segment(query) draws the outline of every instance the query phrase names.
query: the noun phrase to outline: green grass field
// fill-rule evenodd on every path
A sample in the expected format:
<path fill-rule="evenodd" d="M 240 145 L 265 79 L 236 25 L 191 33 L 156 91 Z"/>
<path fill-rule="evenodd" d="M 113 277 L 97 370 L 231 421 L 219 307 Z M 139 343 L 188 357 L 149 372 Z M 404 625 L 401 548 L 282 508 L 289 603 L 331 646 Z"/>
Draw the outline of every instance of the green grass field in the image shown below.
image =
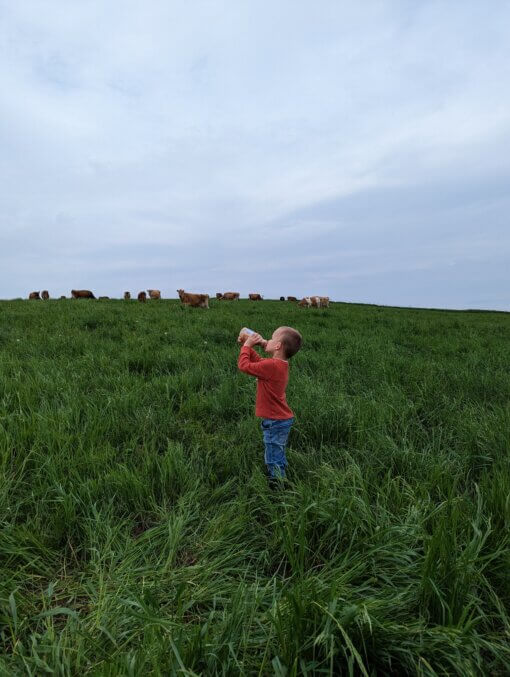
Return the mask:
<path fill-rule="evenodd" d="M 239 675 L 502 675 L 510 673 L 510 314 L 413 310 L 339 304 L 323 310 L 302 310 L 287 302 L 211 302 L 211 310 L 181 309 L 179 302 L 65 301 L 0 303 L 0 675 Z M 304 348 L 292 361 L 287 397 L 297 416 L 288 447 L 289 485 L 278 494 L 266 487 L 260 428 L 254 413 L 255 380 L 237 371 L 237 332 L 245 324 L 267 335 L 281 324 L 294 326 L 304 334 Z"/>

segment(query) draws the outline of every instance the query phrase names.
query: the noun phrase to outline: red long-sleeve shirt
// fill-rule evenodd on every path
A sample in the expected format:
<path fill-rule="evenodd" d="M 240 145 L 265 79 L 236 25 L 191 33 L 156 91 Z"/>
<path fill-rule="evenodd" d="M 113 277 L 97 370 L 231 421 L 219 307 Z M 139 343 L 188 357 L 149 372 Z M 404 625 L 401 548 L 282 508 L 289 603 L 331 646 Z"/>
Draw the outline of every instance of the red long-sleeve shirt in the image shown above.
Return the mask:
<path fill-rule="evenodd" d="M 289 366 L 287 361 L 276 358 L 262 358 L 251 347 L 243 346 L 240 351 L 238 362 L 238 368 L 243 372 L 257 377 L 256 409 L 254 414 L 258 417 L 282 420 L 292 418 L 294 414 L 287 404 L 285 392 L 289 376 Z"/>

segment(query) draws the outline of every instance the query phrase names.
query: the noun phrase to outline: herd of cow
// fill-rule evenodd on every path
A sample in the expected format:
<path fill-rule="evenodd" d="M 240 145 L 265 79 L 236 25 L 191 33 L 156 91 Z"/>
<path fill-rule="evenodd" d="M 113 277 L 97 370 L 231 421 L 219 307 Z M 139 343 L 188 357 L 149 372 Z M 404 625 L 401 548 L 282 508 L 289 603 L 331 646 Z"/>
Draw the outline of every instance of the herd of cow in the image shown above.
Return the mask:
<path fill-rule="evenodd" d="M 177 291 L 182 304 L 186 306 L 195 307 L 209 308 L 209 294 L 203 294 L 189 293 L 179 288 Z M 313 296 L 305 297 L 298 301 L 297 297 L 292 296 L 288 296 L 287 301 L 294 302 L 301 307 L 329 307 L 329 297 Z M 154 300 L 162 299 L 160 290 L 150 289 L 146 291 L 140 291 L 137 296 L 138 302 L 146 302 L 147 298 Z M 96 299 L 91 290 L 71 290 L 71 297 L 75 299 L 85 298 L 86 299 Z M 232 301 L 239 300 L 240 296 L 240 292 L 228 292 L 222 293 L 220 292 L 216 294 L 216 300 L 223 300 Z M 46 289 L 41 292 L 35 290 L 29 294 L 29 300 L 47 300 L 51 297 Z M 256 301 L 263 301 L 263 296 L 257 293 L 250 293 L 248 296 L 249 300 Z M 126 291 L 123 298 L 127 301 L 131 299 L 131 293 Z M 100 296 L 98 300 L 109 300 L 108 296 Z M 285 297 L 281 296 L 279 301 L 285 301 Z M 60 299 L 66 299 L 66 296 L 60 296 Z"/>

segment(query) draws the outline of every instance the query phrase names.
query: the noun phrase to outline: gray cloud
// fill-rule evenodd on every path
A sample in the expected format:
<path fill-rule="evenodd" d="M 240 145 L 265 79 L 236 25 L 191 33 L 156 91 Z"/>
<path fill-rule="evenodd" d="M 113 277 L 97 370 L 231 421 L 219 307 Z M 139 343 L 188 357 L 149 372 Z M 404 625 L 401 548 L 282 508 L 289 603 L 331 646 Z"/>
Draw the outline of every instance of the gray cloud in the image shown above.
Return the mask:
<path fill-rule="evenodd" d="M 314 4 L 204 1 L 180 7 L 162 1 L 65 4 L 53 0 L 0 4 L 0 186 L 0 297 L 18 296 L 45 286 L 57 296 L 81 285 L 109 295 L 154 286 L 173 296 L 177 287 L 211 291 L 232 288 L 273 296 L 322 292 L 336 299 L 421 306 L 509 308 L 506 262 L 510 249 L 508 226 L 510 164 L 509 77 L 510 49 L 505 31 L 510 10 L 503 2 L 488 9 L 475 2 L 373 2 L 361 8 L 326 0 Z"/>

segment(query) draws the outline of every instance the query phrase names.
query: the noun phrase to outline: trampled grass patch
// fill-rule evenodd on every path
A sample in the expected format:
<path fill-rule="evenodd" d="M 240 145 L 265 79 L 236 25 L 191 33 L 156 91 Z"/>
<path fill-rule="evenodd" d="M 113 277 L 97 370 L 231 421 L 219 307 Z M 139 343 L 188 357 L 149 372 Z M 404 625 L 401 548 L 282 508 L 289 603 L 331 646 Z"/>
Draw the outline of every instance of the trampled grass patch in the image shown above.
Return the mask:
<path fill-rule="evenodd" d="M 510 314 L 447 312 L 335 304 L 329 309 L 304 310 L 286 302 L 213 302 L 209 311 L 181 308 L 179 302 L 68 301 L 0 302 L 0 674 L 277 674 L 390 674 L 445 675 L 507 674 L 510 670 L 510 362 Z M 289 444 L 289 487 L 277 494 L 266 487 L 259 422 L 253 417 L 255 381 L 237 371 L 237 332 L 245 324 L 267 335 L 279 325 L 294 325 L 304 336 L 303 350 L 292 360 L 288 399 L 297 416 Z"/>

